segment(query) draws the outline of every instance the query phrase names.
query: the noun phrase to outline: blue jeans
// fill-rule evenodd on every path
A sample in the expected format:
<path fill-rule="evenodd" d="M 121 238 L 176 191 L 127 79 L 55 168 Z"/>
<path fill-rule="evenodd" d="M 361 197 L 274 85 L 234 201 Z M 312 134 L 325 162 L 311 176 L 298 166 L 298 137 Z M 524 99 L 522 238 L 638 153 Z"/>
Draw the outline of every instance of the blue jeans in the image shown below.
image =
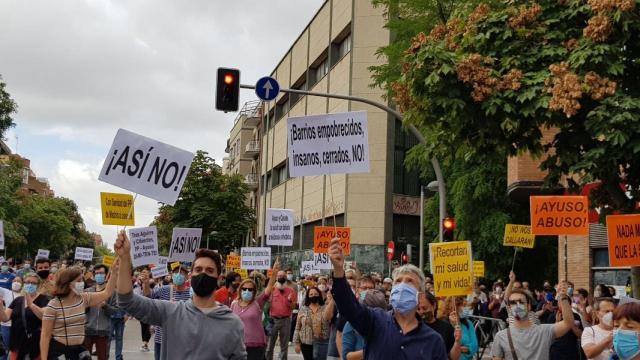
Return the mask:
<path fill-rule="evenodd" d="M 111 340 L 115 340 L 115 360 L 122 360 L 123 358 L 122 354 L 123 344 L 123 338 L 124 326 L 125 326 L 123 318 L 111 318 Z M 110 349 L 110 344 L 109 347 Z"/>
<path fill-rule="evenodd" d="M 2 339 L 3 344 L 7 355 L 9 352 L 10 332 L 10 326 L 1 326 L 0 328 Z M 5 355 L 1 357 L 0 358 L 0 359 L 5 360 L 9 357 Z"/>
<path fill-rule="evenodd" d="M 154 342 L 154 356 L 155 360 L 160 360 L 161 350 L 161 345 L 163 344 L 156 342 Z M 158 329 L 155 330 L 158 331 Z"/>
<path fill-rule="evenodd" d="M 315 340 L 313 342 L 313 359 L 316 360 L 326 360 L 327 356 L 328 344 L 328 342 L 323 342 Z"/>

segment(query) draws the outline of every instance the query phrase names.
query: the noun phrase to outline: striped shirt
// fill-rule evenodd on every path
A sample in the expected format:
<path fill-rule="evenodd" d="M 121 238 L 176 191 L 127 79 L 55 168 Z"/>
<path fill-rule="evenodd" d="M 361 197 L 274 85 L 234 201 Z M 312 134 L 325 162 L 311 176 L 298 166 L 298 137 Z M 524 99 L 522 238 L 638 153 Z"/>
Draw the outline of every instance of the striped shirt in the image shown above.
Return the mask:
<path fill-rule="evenodd" d="M 191 297 L 190 291 L 188 287 L 183 291 L 179 291 L 172 285 L 168 285 L 166 286 L 156 286 L 153 290 L 152 294 L 152 298 L 162 300 L 174 302 L 177 301 L 189 301 Z M 163 330 L 160 326 L 155 326 L 155 334 L 154 339 L 155 343 L 162 343 L 162 334 Z"/>
<path fill-rule="evenodd" d="M 90 293 L 83 293 L 81 296 L 77 295 L 73 296 L 71 301 L 65 301 L 64 306 L 61 302 L 60 298 L 54 298 L 50 300 L 47 306 L 44 310 L 43 316 L 43 320 L 54 320 L 54 324 L 52 334 L 54 340 L 66 345 L 79 345 L 83 344 L 85 335 L 85 327 L 86 319 L 85 310 L 89 305 Z"/>

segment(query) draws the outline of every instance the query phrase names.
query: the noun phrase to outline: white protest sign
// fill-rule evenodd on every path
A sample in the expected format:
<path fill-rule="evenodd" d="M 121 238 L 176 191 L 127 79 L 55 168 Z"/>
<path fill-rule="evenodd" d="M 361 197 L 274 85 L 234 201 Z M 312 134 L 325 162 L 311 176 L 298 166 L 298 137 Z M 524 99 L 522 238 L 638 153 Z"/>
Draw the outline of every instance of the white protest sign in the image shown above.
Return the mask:
<path fill-rule="evenodd" d="M 169 258 L 170 262 L 192 262 L 195 258 L 195 253 L 200 245 L 202 234 L 202 229 L 198 228 L 174 228 L 173 230 Z"/>
<path fill-rule="evenodd" d="M 250 270 L 267 270 L 271 269 L 271 247 L 241 247 L 241 260 L 240 268 Z"/>
<path fill-rule="evenodd" d="M 190 167 L 194 154 L 172 146 L 134 133 L 123 129 L 119 129 L 114 140 L 99 176 L 99 180 L 148 197 L 169 205 L 174 205 L 180 192 Z"/>
<path fill-rule="evenodd" d="M 329 254 L 325 253 L 314 253 L 314 268 L 318 270 L 330 270 L 332 269 L 332 265 L 330 261 Z"/>
<path fill-rule="evenodd" d="M 158 264 L 158 255 L 157 230 L 155 226 L 141 228 L 129 229 L 129 237 L 131 244 L 131 253 L 133 268 L 151 264 Z"/>
<path fill-rule="evenodd" d="M 76 246 L 74 259 L 76 260 L 91 261 L 93 260 L 93 255 L 94 249 L 90 248 L 81 247 L 77 247 Z"/>
<path fill-rule="evenodd" d="M 288 148 L 289 172 L 291 177 L 353 173 L 368 173 L 370 168 L 369 162 L 368 127 L 366 111 L 358 112 L 338 113 L 288 118 Z"/>
<path fill-rule="evenodd" d="M 3 220 L 0 220 L 0 249 L 4 249 L 5 243 L 4 231 L 4 227 Z"/>
<path fill-rule="evenodd" d="M 303 261 L 301 262 L 301 266 L 300 273 L 301 271 L 301 276 L 312 275 L 316 273 L 316 269 L 314 267 L 314 261 Z"/>
<path fill-rule="evenodd" d="M 45 258 L 45 259 L 49 258 L 50 252 L 50 250 L 42 249 L 38 249 L 37 256 L 36 254 L 36 259 L 41 258 Z"/>
<path fill-rule="evenodd" d="M 151 271 L 153 279 L 163 277 L 169 275 L 168 266 L 168 257 L 160 256 L 158 258 L 158 263 Z"/>
<path fill-rule="evenodd" d="M 288 209 L 280 209 L 268 208 L 266 214 L 266 233 L 267 237 L 266 244 L 272 246 L 293 246 L 294 226 L 294 210 Z"/>

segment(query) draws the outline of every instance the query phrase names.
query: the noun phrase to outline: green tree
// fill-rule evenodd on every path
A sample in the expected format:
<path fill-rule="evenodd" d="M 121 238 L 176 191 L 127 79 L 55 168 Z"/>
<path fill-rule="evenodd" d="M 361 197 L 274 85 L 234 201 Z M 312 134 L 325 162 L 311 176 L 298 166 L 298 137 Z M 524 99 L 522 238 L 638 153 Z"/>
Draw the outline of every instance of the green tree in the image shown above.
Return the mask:
<path fill-rule="evenodd" d="M 106 255 L 107 256 L 113 256 L 116 254 L 111 249 L 106 246 L 102 245 L 98 246 L 96 246 L 94 250 L 94 257 L 99 258 L 101 259 L 96 259 L 101 262 L 102 260 L 101 258 Z"/>
<path fill-rule="evenodd" d="M 17 105 L 10 95 L 6 90 L 6 84 L 2 81 L 2 77 L 0 75 L 0 140 L 3 140 L 6 131 L 15 125 L 12 116 L 17 110 Z"/>
<path fill-rule="evenodd" d="M 223 175 L 220 168 L 206 152 L 198 151 L 195 156 L 180 195 L 174 206 L 162 205 L 152 225 L 157 225 L 161 251 L 167 251 L 170 245 L 172 231 L 173 227 L 188 227 L 203 228 L 201 247 L 206 247 L 207 237 L 211 239 L 210 247 L 223 250 L 227 247 L 241 246 L 243 240 L 256 221 L 253 209 L 246 204 L 248 189 L 241 176 L 231 176 Z M 214 230 L 216 234 L 211 235 Z"/>

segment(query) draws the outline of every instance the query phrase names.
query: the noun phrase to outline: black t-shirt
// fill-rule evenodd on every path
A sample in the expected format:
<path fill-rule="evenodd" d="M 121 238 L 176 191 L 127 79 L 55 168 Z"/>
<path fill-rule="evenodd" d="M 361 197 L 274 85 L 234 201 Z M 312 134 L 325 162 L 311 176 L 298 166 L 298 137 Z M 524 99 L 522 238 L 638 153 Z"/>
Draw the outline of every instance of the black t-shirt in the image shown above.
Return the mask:
<path fill-rule="evenodd" d="M 427 325 L 441 336 L 444 341 L 447 353 L 448 355 L 451 350 L 454 344 L 455 340 L 454 331 L 455 331 L 453 326 L 447 322 L 441 320 L 437 320 L 432 323 L 427 323 Z"/>
<path fill-rule="evenodd" d="M 21 353 L 29 352 L 32 358 L 36 357 L 39 353 L 39 342 L 42 322 L 27 306 L 25 309 L 25 299 L 23 295 L 15 299 L 9 307 L 12 311 L 11 318 L 10 339 L 9 348 L 12 352 L 20 350 Z M 37 306 L 43 308 L 47 306 L 50 299 L 44 295 L 40 295 L 33 301 Z M 26 330 L 23 321 L 22 312 L 24 307 L 25 318 L 27 323 Z"/>
<path fill-rule="evenodd" d="M 576 360 L 587 357 L 583 355 L 581 356 L 582 350 L 579 344 L 579 340 L 572 330 L 561 337 L 555 339 L 551 345 L 549 355 L 549 360 Z M 574 312 L 574 320 L 577 326 L 581 330 L 583 330 L 580 320 L 580 316 Z"/>

